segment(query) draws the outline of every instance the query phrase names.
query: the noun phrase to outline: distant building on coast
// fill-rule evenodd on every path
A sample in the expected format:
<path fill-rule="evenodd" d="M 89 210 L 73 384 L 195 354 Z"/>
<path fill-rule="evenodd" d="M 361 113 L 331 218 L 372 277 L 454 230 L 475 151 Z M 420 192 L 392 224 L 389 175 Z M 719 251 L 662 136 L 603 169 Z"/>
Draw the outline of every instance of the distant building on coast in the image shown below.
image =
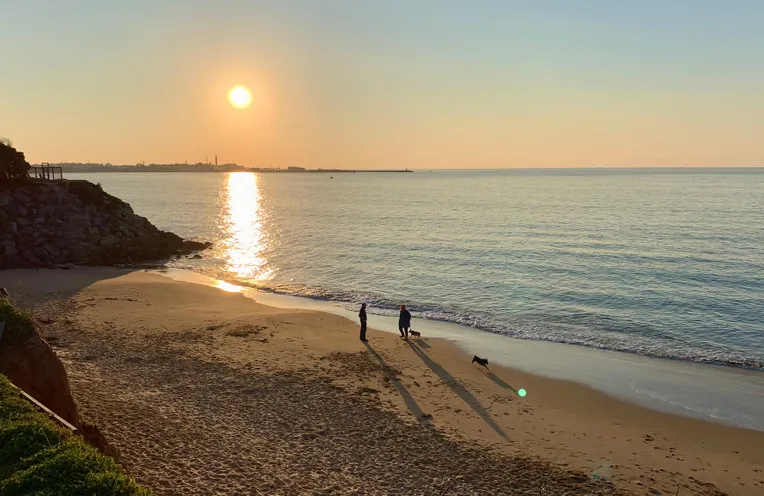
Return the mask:
<path fill-rule="evenodd" d="M 135 165 L 116 165 L 108 164 L 78 163 L 66 163 L 54 164 L 61 167 L 64 172 L 76 172 L 80 173 L 85 172 L 222 172 L 245 171 L 249 169 L 234 163 L 217 165 L 203 163 L 189 164 L 146 164 L 142 162 Z"/>
<path fill-rule="evenodd" d="M 234 163 L 227 163 L 218 165 L 200 162 L 193 164 L 184 163 L 162 164 L 140 162 L 134 165 L 114 165 L 110 163 L 67 163 L 49 164 L 61 169 L 63 173 L 111 172 L 115 173 L 120 172 L 236 172 L 240 171 L 270 173 L 297 173 L 301 172 L 316 173 L 345 173 L 368 172 L 413 172 L 409 170 L 360 170 L 338 169 L 309 169 L 297 166 L 279 167 L 247 167 Z"/>

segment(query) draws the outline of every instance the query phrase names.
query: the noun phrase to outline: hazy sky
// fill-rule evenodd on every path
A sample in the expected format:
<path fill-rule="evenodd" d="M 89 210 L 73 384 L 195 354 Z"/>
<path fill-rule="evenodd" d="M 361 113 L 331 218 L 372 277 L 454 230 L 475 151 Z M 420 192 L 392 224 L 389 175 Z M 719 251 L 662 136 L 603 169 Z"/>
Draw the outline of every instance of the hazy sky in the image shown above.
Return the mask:
<path fill-rule="evenodd" d="M 764 165 L 764 1 L 758 0 L 419 0 L 282 0 L 278 1 L 232 0 L 22 0 L 2 5 L 0 101 L 0 136 L 7 136 L 34 161 L 87 161 L 121 163 L 202 161 L 208 156 L 245 165 L 362 168 L 456 168 L 715 165 Z M 254 92 L 254 104 L 246 110 L 234 110 L 226 100 L 227 90 L 240 83 Z"/>

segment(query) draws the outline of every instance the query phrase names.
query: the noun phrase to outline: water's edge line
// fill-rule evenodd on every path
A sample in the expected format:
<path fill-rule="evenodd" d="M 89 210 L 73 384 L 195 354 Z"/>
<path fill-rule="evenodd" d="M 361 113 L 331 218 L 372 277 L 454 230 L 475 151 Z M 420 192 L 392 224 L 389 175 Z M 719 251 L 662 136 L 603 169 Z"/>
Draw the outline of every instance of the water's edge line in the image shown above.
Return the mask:
<path fill-rule="evenodd" d="M 532 342 L 540 342 L 579 347 L 594 350 L 621 353 L 653 359 L 695 364 L 727 367 L 737 369 L 764 372 L 764 363 L 751 363 L 741 360 L 717 360 L 700 355 L 688 356 L 669 354 L 660 355 L 622 346 L 606 346 L 575 339 L 529 336 L 488 328 L 477 322 L 473 326 L 446 316 L 439 318 L 437 314 L 448 314 L 448 311 L 426 309 L 416 311 L 409 306 L 417 319 L 447 323 L 504 337 L 510 339 Z M 347 305 L 360 304 L 346 298 L 338 293 L 334 293 L 323 296 L 313 294 L 309 295 L 292 290 L 283 290 L 276 287 L 266 286 L 242 280 L 228 280 L 221 278 L 219 274 L 211 274 L 196 270 L 192 267 L 184 266 L 165 266 L 169 270 L 180 270 L 190 272 L 262 293 L 291 297 L 341 306 Z M 367 313 L 385 316 L 390 315 L 374 310 L 392 311 L 397 309 L 389 305 L 382 305 L 368 302 Z"/>
<path fill-rule="evenodd" d="M 235 292 L 256 301 L 255 295 L 260 294 L 272 295 L 277 298 L 281 297 L 306 301 L 303 306 L 286 306 L 282 308 L 293 308 L 328 313 L 326 309 L 316 308 L 316 305 L 331 305 L 331 300 L 319 299 L 267 291 L 247 285 L 230 283 L 193 270 L 177 268 L 158 268 L 156 269 L 147 269 L 146 272 L 158 274 L 177 282 L 197 284 L 229 292 Z M 608 397 L 639 408 L 645 408 L 653 412 L 704 421 L 730 427 L 758 431 L 756 427 L 740 424 L 728 419 L 715 417 L 681 405 L 674 412 L 665 410 L 644 402 L 639 402 L 636 397 L 629 395 L 620 396 L 595 386 L 584 381 L 542 374 L 536 371 L 519 368 L 504 364 L 497 364 L 507 370 L 515 370 L 554 381 L 567 381 L 590 388 Z M 583 348 L 596 352 L 622 354 L 626 356 L 639 356 L 648 360 L 657 360 L 680 365 L 715 366 L 720 367 L 720 365 L 682 360 L 666 359 L 634 353 L 624 352 L 552 341 L 523 339 L 502 335 L 509 343 L 513 340 L 525 341 L 573 349 Z M 468 355 L 471 353 L 464 342 L 440 336 L 435 338 L 457 347 L 460 351 Z M 452 322 L 446 323 L 474 331 L 478 329 Z M 177 277 L 172 273 L 190 274 L 191 278 Z M 380 331 L 394 334 L 398 332 L 375 328 Z M 742 371 L 742 367 L 730 367 L 730 369 L 738 369 Z M 204 281 L 204 279 L 217 282 L 215 284 Z M 334 307 L 339 310 L 349 311 L 341 307 Z M 341 316 L 349 320 L 350 316 Z M 489 333 L 498 336 L 498 333 Z"/>

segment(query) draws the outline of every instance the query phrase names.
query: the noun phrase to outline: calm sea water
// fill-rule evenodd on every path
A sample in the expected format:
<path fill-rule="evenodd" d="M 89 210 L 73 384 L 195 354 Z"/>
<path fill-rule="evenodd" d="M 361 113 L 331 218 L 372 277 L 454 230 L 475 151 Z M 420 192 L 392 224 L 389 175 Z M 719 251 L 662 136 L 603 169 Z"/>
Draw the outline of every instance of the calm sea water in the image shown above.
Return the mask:
<path fill-rule="evenodd" d="M 174 261 L 173 265 L 207 273 L 217 278 L 291 294 L 331 300 L 349 306 L 365 300 L 376 313 L 394 314 L 396 305 L 408 303 L 416 317 L 445 320 L 519 338 L 554 341 L 662 357 L 764 368 L 764 169 L 734 170 L 623 170 L 419 172 L 404 174 L 320 174 L 107 173 L 68 175 L 101 183 L 106 191 L 129 202 L 135 210 L 161 228 L 189 237 L 215 241 L 215 247 L 204 259 Z"/>

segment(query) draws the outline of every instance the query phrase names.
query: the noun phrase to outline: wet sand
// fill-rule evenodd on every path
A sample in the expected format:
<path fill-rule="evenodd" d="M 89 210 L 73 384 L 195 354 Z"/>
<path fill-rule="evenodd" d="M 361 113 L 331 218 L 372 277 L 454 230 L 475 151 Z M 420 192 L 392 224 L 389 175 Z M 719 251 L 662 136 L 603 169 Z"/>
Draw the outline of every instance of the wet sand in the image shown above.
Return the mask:
<path fill-rule="evenodd" d="M 27 306 L 34 305 L 45 334 L 65 363 L 82 414 L 99 425 L 122 453 L 124 464 L 137 479 L 161 494 L 618 494 L 717 494 L 717 489 L 732 494 L 755 495 L 764 493 L 764 433 L 657 412 L 619 401 L 584 386 L 493 366 L 488 370 L 470 363 L 470 357 L 450 343 L 425 337 L 407 342 L 389 333 L 375 331 L 371 315 L 368 345 L 359 342 L 356 323 L 327 313 L 266 307 L 245 296 L 142 272 L 122 273 L 103 269 L 50 272 L 0 271 L 0 284 L 9 288 Z M 515 391 L 521 387 L 530 393 L 523 399 Z"/>

